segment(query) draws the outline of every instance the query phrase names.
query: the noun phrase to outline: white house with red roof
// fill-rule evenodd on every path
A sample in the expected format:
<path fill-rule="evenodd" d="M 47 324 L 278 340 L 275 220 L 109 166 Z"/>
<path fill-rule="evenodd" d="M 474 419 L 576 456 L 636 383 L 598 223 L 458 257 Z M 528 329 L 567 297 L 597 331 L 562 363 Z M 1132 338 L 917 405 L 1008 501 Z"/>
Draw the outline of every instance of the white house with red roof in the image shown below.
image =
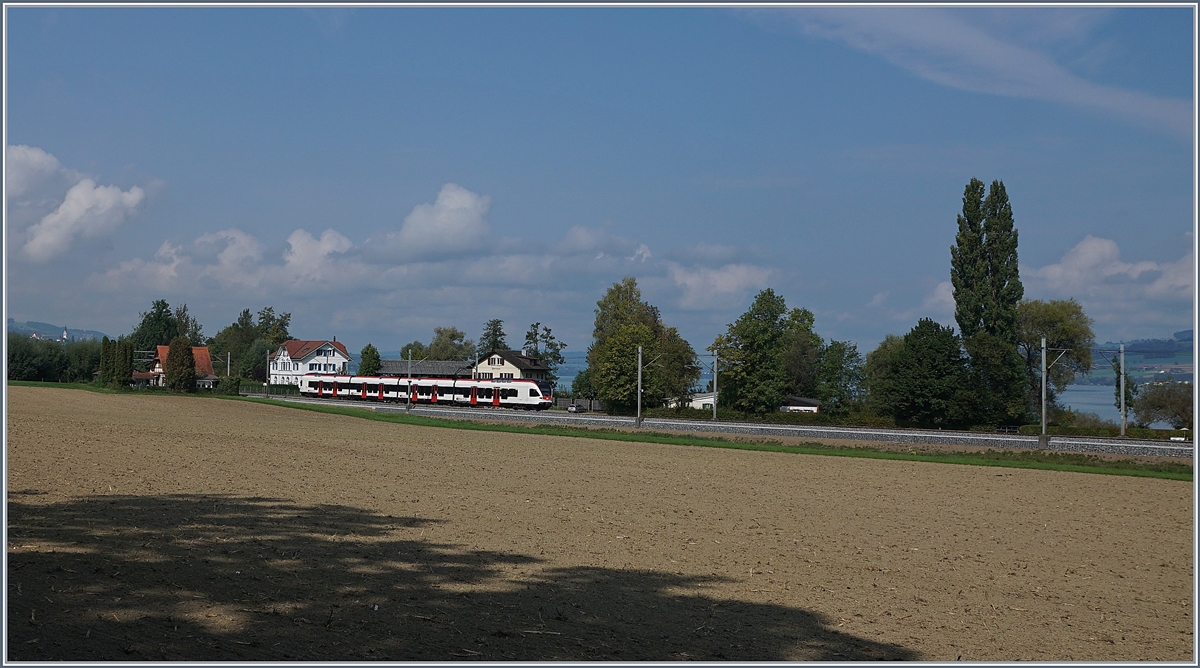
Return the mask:
<path fill-rule="evenodd" d="M 304 340 L 292 339 L 284 342 L 271 356 L 270 384 L 299 385 L 302 377 L 308 373 L 317 373 L 346 374 L 351 358 L 344 344 L 333 340 Z"/>

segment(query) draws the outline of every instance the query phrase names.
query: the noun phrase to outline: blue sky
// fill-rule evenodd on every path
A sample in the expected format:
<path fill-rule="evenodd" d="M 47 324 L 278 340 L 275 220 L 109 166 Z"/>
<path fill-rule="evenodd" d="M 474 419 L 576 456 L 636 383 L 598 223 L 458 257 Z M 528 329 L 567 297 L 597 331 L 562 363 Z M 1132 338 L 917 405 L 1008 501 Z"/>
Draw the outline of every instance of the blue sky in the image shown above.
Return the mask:
<path fill-rule="evenodd" d="M 596 300 L 621 276 L 636 275 L 645 296 L 700 351 L 767 286 L 816 314 L 817 332 L 871 350 L 887 333 L 904 334 L 922 316 L 953 324 L 948 261 L 967 180 L 1004 180 L 1014 208 L 1027 299 L 1078 299 L 1093 318 L 1099 341 L 1163 336 L 1192 326 L 1194 315 L 1194 20 L 1191 8 L 335 8 L 6 8 L 7 12 L 6 305 L 9 317 L 126 334 L 155 298 L 187 304 L 212 336 L 245 308 L 290 311 L 294 337 L 340 339 L 356 350 L 369 341 L 388 351 L 451 324 L 475 339 L 488 318 L 503 318 L 516 345 L 530 322 L 541 321 L 574 351 L 587 348 Z"/>

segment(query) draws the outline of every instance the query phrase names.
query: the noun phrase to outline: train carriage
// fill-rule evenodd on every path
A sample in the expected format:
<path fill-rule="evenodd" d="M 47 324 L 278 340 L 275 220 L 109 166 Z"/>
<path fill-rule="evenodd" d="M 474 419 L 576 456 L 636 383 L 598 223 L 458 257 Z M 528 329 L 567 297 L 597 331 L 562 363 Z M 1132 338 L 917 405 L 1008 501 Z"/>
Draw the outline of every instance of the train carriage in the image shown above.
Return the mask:
<path fill-rule="evenodd" d="M 471 379 L 435 378 L 408 379 L 395 377 L 355 376 L 313 373 L 303 376 L 300 384 L 301 394 L 308 397 L 458 406 L 486 406 L 541 410 L 549 408 L 553 402 L 550 384 L 545 381 L 522 379 L 475 380 Z"/>

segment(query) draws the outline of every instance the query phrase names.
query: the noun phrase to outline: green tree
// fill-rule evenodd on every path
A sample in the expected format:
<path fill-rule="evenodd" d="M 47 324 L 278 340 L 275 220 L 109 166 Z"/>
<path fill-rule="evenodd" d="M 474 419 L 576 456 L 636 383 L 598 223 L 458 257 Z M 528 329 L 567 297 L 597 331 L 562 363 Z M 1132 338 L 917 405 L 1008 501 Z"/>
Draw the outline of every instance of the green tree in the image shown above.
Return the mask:
<path fill-rule="evenodd" d="M 1026 382 L 1026 407 L 1031 416 L 1040 416 L 1041 388 L 1041 340 L 1045 336 L 1047 349 L 1067 350 L 1060 359 L 1060 352 L 1047 352 L 1047 379 L 1047 412 L 1061 410 L 1057 402 L 1057 395 L 1073 382 L 1077 374 L 1088 374 L 1092 364 L 1092 349 L 1094 345 L 1093 321 L 1076 301 L 1072 300 L 1024 300 L 1019 303 L 1017 313 L 1018 333 L 1018 349 L 1024 362 Z"/>
<path fill-rule="evenodd" d="M 265 339 L 257 337 L 244 353 L 238 365 L 234 367 L 234 375 L 259 382 L 266 382 L 268 376 L 267 372 L 269 367 L 268 356 L 278 349 Z"/>
<path fill-rule="evenodd" d="M 1126 371 L 1125 375 L 1125 405 L 1127 410 L 1131 410 L 1134 403 L 1139 393 L 1139 386 Z M 1114 378 L 1114 406 L 1119 409 L 1121 408 L 1121 374 L 1119 362 L 1114 362 L 1113 366 Z"/>
<path fill-rule="evenodd" d="M 1178 381 L 1168 374 L 1164 380 L 1145 384 L 1131 404 L 1138 424 L 1148 425 L 1155 422 L 1167 422 L 1175 429 L 1190 428 L 1193 422 L 1193 386 L 1192 382 Z"/>
<path fill-rule="evenodd" d="M 114 359 L 113 342 L 105 335 L 100 342 L 100 358 L 98 370 L 97 381 L 101 386 L 106 386 L 111 382 L 113 375 L 113 365 Z"/>
<path fill-rule="evenodd" d="M 637 346 L 642 345 L 645 366 L 643 370 L 643 406 L 658 406 L 667 398 L 688 396 L 700 373 L 693 347 L 680 337 L 676 329 L 665 325 L 661 320 L 658 309 L 643 301 L 635 278 L 628 277 L 613 285 L 597 303 L 593 341 L 588 351 L 587 385 L 578 385 L 582 389 L 591 388 L 610 411 L 630 411 L 637 404 Z"/>
<path fill-rule="evenodd" d="M 977 400 L 975 420 L 1004 425 L 1019 422 L 1025 417 L 1026 401 L 1024 363 L 1018 350 L 1017 306 L 1023 296 L 1023 288 L 1019 278 L 1017 249 L 1018 235 L 1014 225 L 1011 206 L 1002 182 L 994 181 L 984 198 L 984 183 L 972 178 L 964 192 L 962 213 L 957 217 L 958 229 L 955 246 L 951 247 L 951 275 L 956 305 L 955 315 L 970 362 L 972 384 Z"/>
<path fill-rule="evenodd" d="M 500 319 L 492 319 L 486 322 L 478 344 L 478 353 L 485 354 L 495 350 L 507 350 L 506 335 L 503 328 L 503 321 Z"/>
<path fill-rule="evenodd" d="M 844 415 L 862 406 L 864 396 L 864 362 L 855 345 L 848 341 L 831 341 L 821 347 L 816 364 L 817 378 L 815 395 L 822 403 L 821 410 L 834 415 Z"/>
<path fill-rule="evenodd" d="M 747 311 L 735 322 L 729 325 L 726 333 L 719 336 L 710 348 L 719 355 L 721 371 L 719 403 L 741 411 L 760 413 L 775 411 L 789 395 L 814 396 L 822 381 L 836 383 L 837 372 L 827 369 L 822 380 L 820 364 L 823 345 L 821 337 L 813 332 L 814 316 L 808 309 L 798 308 L 788 309 L 783 297 L 768 288 L 758 294 Z"/>
<path fill-rule="evenodd" d="M 267 306 L 259 311 L 257 324 L 258 336 L 264 339 L 271 345 L 273 349 L 277 349 L 283 342 L 292 338 L 288 331 L 291 315 L 290 313 L 283 313 L 277 316 L 272 306 Z"/>
<path fill-rule="evenodd" d="M 629 324 L 618 328 L 610 334 L 596 352 L 594 364 L 590 366 L 597 396 L 611 412 L 632 412 L 637 406 L 637 347 L 643 346 L 643 362 L 657 355 L 655 345 L 656 339 L 650 327 L 643 324 Z M 643 406 L 659 406 L 663 397 L 658 388 L 650 379 L 650 374 L 643 370 Z"/>
<path fill-rule="evenodd" d="M 98 368 L 100 360 L 101 343 L 91 338 L 68 342 L 63 345 L 66 364 L 61 380 L 65 382 L 92 382 L 94 373 Z"/>
<path fill-rule="evenodd" d="M 590 368 L 586 368 L 577 374 L 573 380 L 571 391 L 572 395 L 588 399 L 597 399 L 597 393 L 592 380 L 592 372 Z"/>
<path fill-rule="evenodd" d="M 550 328 L 536 322 L 531 325 L 529 331 L 525 334 L 524 354 L 537 359 L 548 368 L 547 379 L 553 383 L 558 380 L 557 369 L 565 362 L 561 352 L 567 345 L 558 341 L 554 336 Z"/>
<path fill-rule="evenodd" d="M 157 345 L 168 345 L 173 338 L 180 335 L 179 324 L 167 301 L 160 299 L 154 301 L 150 310 L 140 314 L 140 322 L 127 339 L 134 345 L 136 350 L 154 350 Z"/>
<path fill-rule="evenodd" d="M 465 333 L 452 326 L 450 327 L 434 327 L 434 336 L 427 351 L 430 360 L 446 360 L 463 361 L 469 358 L 473 360 L 475 353 L 474 341 L 465 338 Z"/>
<path fill-rule="evenodd" d="M 34 339 L 23 334 L 8 333 L 8 379 L 13 380 L 44 381 L 59 381 L 63 375 L 67 362 L 62 345 L 56 341 Z"/>
<path fill-rule="evenodd" d="M 945 427 L 963 425 L 965 414 L 973 399 L 967 390 L 968 368 L 962 354 L 962 343 L 951 327 L 944 327 L 930 319 L 923 319 L 904 337 L 901 345 L 892 344 L 873 353 L 873 371 L 879 375 L 872 381 L 872 393 L 883 410 L 899 421 L 926 427 Z"/>
<path fill-rule="evenodd" d="M 370 342 L 361 349 L 361 358 L 357 374 L 361 376 L 373 376 L 379 373 L 381 365 L 380 355 L 378 350 Z"/>
<path fill-rule="evenodd" d="M 168 354 L 164 366 L 165 385 L 172 390 L 179 392 L 194 392 L 196 378 L 195 361 L 192 350 L 191 342 L 185 336 L 177 336 L 169 342 Z"/>
<path fill-rule="evenodd" d="M 188 308 L 186 304 L 181 304 L 174 309 L 172 316 L 176 324 L 176 334 L 185 338 L 194 346 L 203 346 L 206 342 L 202 331 L 202 327 L 198 320 L 189 313 Z"/>
<path fill-rule="evenodd" d="M 891 371 L 891 361 L 894 356 L 903 345 L 903 337 L 888 333 L 880 343 L 877 348 L 866 355 L 863 371 L 866 396 L 864 409 L 871 413 L 878 415 L 890 415 L 891 411 L 882 401 L 879 391 L 880 384 Z"/>
<path fill-rule="evenodd" d="M 112 375 L 109 385 L 116 387 L 128 387 L 132 381 L 132 374 L 135 369 L 134 358 L 135 349 L 133 344 L 126 340 L 119 340 L 112 345 L 113 364 L 112 369 Z M 192 352 L 189 346 L 188 353 Z"/>
<path fill-rule="evenodd" d="M 422 341 L 414 341 L 402 346 L 400 353 L 402 359 L 407 361 L 410 357 L 414 361 L 422 360 L 426 358 L 428 354 L 428 348 Z"/>
<path fill-rule="evenodd" d="M 640 289 L 634 277 L 624 277 L 621 282 L 613 284 L 597 303 L 593 337 L 593 346 L 603 345 L 607 338 L 626 325 L 631 324 L 644 324 L 652 329 L 662 324 L 658 309 L 643 301 Z"/>
<path fill-rule="evenodd" d="M 216 366 L 225 369 L 221 362 L 228 362 L 235 375 L 248 366 L 253 367 L 258 364 L 257 356 L 243 364 L 243 360 L 256 340 L 263 339 L 273 352 L 285 341 L 291 338 L 288 332 L 291 314 L 286 312 L 276 317 L 273 307 L 268 306 L 259 311 L 257 323 L 249 308 L 244 309 L 233 323 L 220 330 L 209 342 L 210 354 Z"/>

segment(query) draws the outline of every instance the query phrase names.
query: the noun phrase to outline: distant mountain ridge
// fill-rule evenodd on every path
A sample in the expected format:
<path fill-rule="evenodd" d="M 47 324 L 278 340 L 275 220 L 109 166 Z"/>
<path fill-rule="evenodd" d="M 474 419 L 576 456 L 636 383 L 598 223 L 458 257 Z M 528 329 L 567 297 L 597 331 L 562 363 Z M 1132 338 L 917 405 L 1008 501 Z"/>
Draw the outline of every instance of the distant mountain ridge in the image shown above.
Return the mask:
<path fill-rule="evenodd" d="M 43 338 L 58 339 L 62 334 L 65 327 L 46 323 L 33 321 L 17 322 L 12 318 L 7 319 L 7 332 L 30 335 L 35 334 Z M 81 339 L 90 338 L 100 340 L 106 335 L 100 331 L 66 328 L 68 338 Z"/>

